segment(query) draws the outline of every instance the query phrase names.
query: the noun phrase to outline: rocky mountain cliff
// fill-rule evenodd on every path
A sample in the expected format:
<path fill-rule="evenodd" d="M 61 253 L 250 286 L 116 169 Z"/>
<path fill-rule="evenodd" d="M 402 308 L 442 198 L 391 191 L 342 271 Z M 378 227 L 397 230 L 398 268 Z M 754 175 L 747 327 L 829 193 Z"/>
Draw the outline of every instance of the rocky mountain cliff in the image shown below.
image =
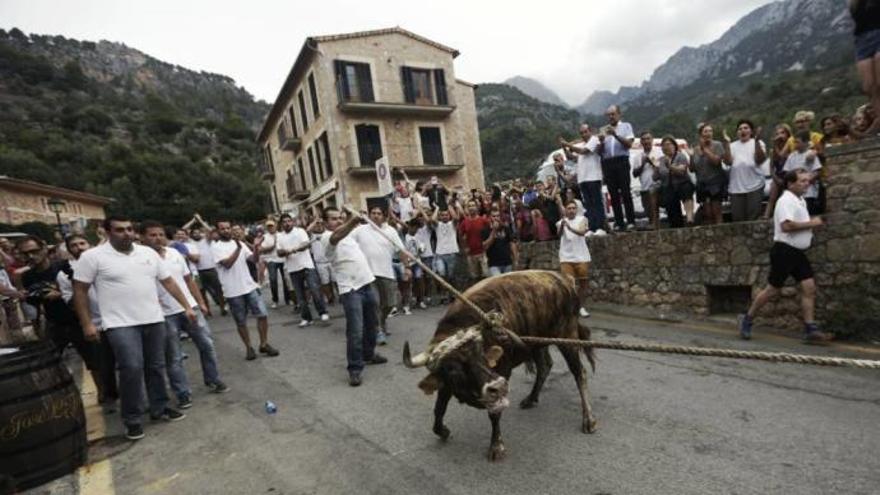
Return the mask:
<path fill-rule="evenodd" d="M 557 94 L 537 80 L 521 76 L 513 76 L 502 83 L 518 89 L 525 94 L 543 102 L 564 107 L 569 107 Z"/>

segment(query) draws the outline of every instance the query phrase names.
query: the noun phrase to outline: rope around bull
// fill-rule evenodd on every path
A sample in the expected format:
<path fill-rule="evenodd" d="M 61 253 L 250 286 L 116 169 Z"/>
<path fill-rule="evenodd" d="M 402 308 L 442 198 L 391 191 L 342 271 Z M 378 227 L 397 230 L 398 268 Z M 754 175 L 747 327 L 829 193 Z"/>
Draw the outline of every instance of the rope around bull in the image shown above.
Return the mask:
<path fill-rule="evenodd" d="M 749 351 L 730 349 L 681 346 L 657 344 L 553 338 L 519 336 L 522 342 L 546 345 L 559 345 L 640 352 L 647 352 L 757 360 L 780 363 L 791 363 L 807 365 L 839 367 L 850 367 L 866 369 L 880 369 L 880 361 L 775 352 Z M 401 246 L 398 240 L 392 238 L 367 217 L 347 206 L 343 206 L 350 214 L 357 215 L 429 274 L 442 286 L 463 303 L 475 311 L 490 327 L 503 329 L 503 320 L 496 314 L 491 314 L 484 311 L 423 262 L 419 256 L 414 255 Z"/>

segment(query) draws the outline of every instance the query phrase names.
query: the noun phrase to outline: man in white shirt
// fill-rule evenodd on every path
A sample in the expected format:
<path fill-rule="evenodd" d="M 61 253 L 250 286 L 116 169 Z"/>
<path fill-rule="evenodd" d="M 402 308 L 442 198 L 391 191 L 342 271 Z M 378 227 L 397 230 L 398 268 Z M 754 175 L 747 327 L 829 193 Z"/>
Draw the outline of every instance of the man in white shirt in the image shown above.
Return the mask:
<path fill-rule="evenodd" d="M 611 105 L 606 111 L 608 123 L 599 134 L 598 138 L 600 142 L 599 153 L 602 157 L 601 163 L 604 181 L 610 194 L 615 224 L 618 231 L 635 229 L 635 215 L 630 184 L 631 170 L 629 158 L 629 151 L 635 138 L 632 126 L 628 123 L 620 121 L 621 113 L 618 105 Z M 626 222 L 624 224 L 624 209 Z"/>
<path fill-rule="evenodd" d="M 227 312 L 224 296 L 218 276 L 216 268 L 216 262 L 213 255 L 211 247 L 210 233 L 211 229 L 203 222 L 203 227 L 194 227 L 189 230 L 190 237 L 196 246 L 199 253 L 199 258 L 196 263 L 198 271 L 198 277 L 203 297 L 207 304 L 207 296 L 210 295 L 214 302 L 221 310 L 221 315 L 225 316 Z M 210 317 L 211 313 L 210 306 L 208 306 L 205 315 Z"/>
<path fill-rule="evenodd" d="M 320 284 L 313 260 L 309 249 L 312 241 L 307 231 L 300 227 L 295 226 L 293 218 L 287 214 L 282 214 L 281 220 L 283 232 L 278 235 L 278 245 L 277 254 L 285 260 L 285 267 L 289 274 L 300 305 L 301 320 L 298 326 L 305 327 L 312 323 L 312 315 L 309 305 L 309 298 L 306 291 L 307 289 L 309 294 L 321 321 L 328 321 L 329 317 L 324 299 L 320 291 Z"/>
<path fill-rule="evenodd" d="M 381 206 L 372 206 L 369 211 L 370 219 L 376 227 L 369 225 L 362 225 L 356 228 L 351 235 L 357 243 L 367 259 L 371 272 L 375 278 L 373 284 L 378 296 L 377 314 L 379 325 L 377 333 L 377 343 L 385 346 L 387 330 L 386 321 L 390 310 L 397 305 L 397 284 L 392 262 L 393 256 L 403 248 L 396 230 L 387 223 L 385 211 Z M 394 245 L 388 238 L 394 239 L 398 242 Z M 375 230 L 377 226 L 385 236 Z"/>
<path fill-rule="evenodd" d="M 456 223 L 458 219 L 458 214 L 456 209 L 452 204 L 447 209 L 441 210 L 436 207 L 430 220 L 436 233 L 436 247 L 434 260 L 435 264 L 434 269 L 441 276 L 446 278 L 450 283 L 454 283 L 455 269 L 459 251 Z M 445 293 L 441 300 L 442 304 L 450 302 L 454 299 L 451 293 Z"/>
<path fill-rule="evenodd" d="M 598 137 L 594 136 L 588 124 L 582 124 L 579 129 L 582 141 L 578 143 L 567 142 L 560 137 L 559 142 L 567 152 L 577 155 L 577 180 L 586 216 L 589 222 L 589 230 L 595 235 L 606 235 L 605 226 L 606 220 L 604 202 L 602 191 L 602 169 L 601 160 L 598 150 L 600 142 Z"/>
<path fill-rule="evenodd" d="M 322 217 L 316 217 L 313 221 L 307 228 L 311 242 L 310 249 L 319 281 L 321 285 L 321 291 L 325 298 L 326 303 L 331 306 L 335 301 L 335 296 L 333 287 L 335 280 L 331 265 L 325 254 L 320 238 L 325 231 L 324 223 Z"/>
<path fill-rule="evenodd" d="M 85 252 L 78 261 L 74 279 L 74 302 L 86 340 L 98 341 L 98 331 L 93 322 L 88 302 L 88 292 L 91 285 L 95 285 L 103 324 L 118 364 L 122 419 L 126 429 L 126 437 L 132 440 L 143 438 L 142 418 L 144 411 L 144 381 L 149 402 L 151 420 L 177 421 L 186 416 L 168 406 L 169 399 L 166 391 L 164 350 L 166 333 L 164 318 L 156 289 L 156 280 L 183 306 L 187 305 L 186 298 L 154 251 L 146 247 L 134 244 L 135 234 L 131 221 L 124 217 L 110 216 L 103 222 L 109 242 Z M 195 321 L 196 316 L 190 307 L 184 311 L 189 321 Z"/>
<path fill-rule="evenodd" d="M 217 273 L 230 311 L 236 324 L 239 335 L 246 348 L 246 360 L 254 360 L 257 356 L 251 344 L 247 323 L 248 313 L 256 317 L 260 345 L 259 352 L 273 358 L 280 353 L 268 343 L 268 317 L 266 307 L 257 284 L 251 276 L 247 264 L 247 258 L 252 257 L 253 253 L 245 244 L 238 240 L 233 240 L 231 223 L 227 221 L 217 222 L 218 240 L 211 243 L 211 250 L 214 258 L 217 262 Z"/>
<path fill-rule="evenodd" d="M 769 285 L 760 292 L 752 303 L 747 313 L 739 316 L 739 329 L 741 338 L 747 340 L 751 338 L 753 319 L 757 313 L 765 304 L 779 293 L 790 275 L 802 286 L 801 305 L 803 312 L 804 327 L 803 342 L 809 344 L 826 342 L 831 339 L 830 335 L 820 331 L 814 319 L 816 288 L 812 268 L 805 252 L 810 246 L 812 239 L 812 229 L 824 225 L 823 220 L 819 217 L 810 217 L 803 197 L 810 185 L 811 174 L 802 169 L 786 172 L 784 179 L 786 189 L 776 203 L 774 214 L 774 243 L 770 252 L 770 273 L 768 277 Z"/>
<path fill-rule="evenodd" d="M 355 240 L 350 234 L 361 224 L 361 216 L 352 211 L 348 220 L 343 223 L 337 208 L 329 207 L 324 210 L 324 220 L 328 231 L 323 234 L 320 241 L 324 245 L 326 254 L 332 265 L 337 277 L 338 288 L 346 319 L 346 345 L 347 365 L 350 386 L 359 386 L 362 382 L 362 372 L 365 365 L 387 363 L 387 359 L 375 352 L 378 321 L 377 316 L 378 297 L 371 284 L 375 280 L 366 257 Z"/>
<path fill-rule="evenodd" d="M 161 285 L 156 286 L 165 318 L 167 333 L 165 352 L 167 374 L 172 391 L 176 394 L 179 408 L 186 409 L 192 406 L 192 393 L 183 363 L 183 354 L 180 349 L 179 334 L 185 331 L 193 341 L 198 350 L 205 384 L 215 393 L 222 393 L 228 391 L 228 387 L 220 380 L 216 353 L 211 335 L 211 331 L 202 313 L 205 303 L 192 276 L 188 265 L 181 254 L 174 249 L 168 249 L 164 226 L 156 222 L 146 221 L 141 224 L 141 241 L 159 254 L 161 261 L 183 292 L 191 309 L 196 313 L 197 319 L 193 325 L 185 316 L 184 309 Z"/>
<path fill-rule="evenodd" d="M 278 247 L 278 234 L 276 224 L 274 220 L 270 219 L 265 222 L 265 226 L 266 230 L 263 236 L 263 240 L 260 251 L 265 262 L 267 263 L 272 301 L 272 309 L 276 308 L 279 301 L 278 292 L 278 282 L 279 274 L 282 282 L 284 299 L 287 306 L 291 304 L 291 297 L 284 266 L 284 259 L 278 255 L 277 251 Z"/>
<path fill-rule="evenodd" d="M 581 317 L 590 317 L 589 313 L 585 308 L 585 303 L 588 284 L 587 278 L 591 258 L 585 237 L 588 231 L 586 218 L 577 215 L 577 205 L 572 199 L 564 205 L 565 217 L 557 223 L 560 235 L 559 256 L 561 273 L 572 277 L 576 284 L 581 307 L 579 311 Z M 558 204 L 562 207 L 561 199 Z"/>

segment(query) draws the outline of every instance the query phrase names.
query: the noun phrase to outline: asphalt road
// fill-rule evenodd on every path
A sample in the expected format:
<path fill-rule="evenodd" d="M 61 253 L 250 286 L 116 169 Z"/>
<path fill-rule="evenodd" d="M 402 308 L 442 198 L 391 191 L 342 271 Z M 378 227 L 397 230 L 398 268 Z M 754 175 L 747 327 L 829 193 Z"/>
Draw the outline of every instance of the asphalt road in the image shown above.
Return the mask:
<path fill-rule="evenodd" d="M 400 357 L 404 339 L 419 349 L 429 340 L 441 307 L 390 320 L 391 340 L 379 351 L 391 359 L 387 365 L 368 367 L 361 388 L 349 388 L 345 371 L 343 320 L 338 304 L 328 325 L 300 329 L 289 307 L 271 311 L 270 339 L 281 351 L 281 357 L 247 362 L 230 318 L 212 319 L 223 377 L 233 390 L 218 397 L 197 386 L 193 406 L 184 422 L 146 426 L 146 438 L 133 444 L 117 439 L 122 432 L 117 415 L 105 415 L 106 427 L 96 407 L 89 407 L 91 437 L 106 437 L 95 444 L 92 467 L 37 489 L 32 493 L 209 494 L 339 494 L 344 493 L 419 494 L 623 494 L 880 493 L 880 371 L 871 371 L 599 350 L 598 372 L 590 378 L 594 409 L 600 430 L 591 436 L 580 433 L 580 408 L 575 384 L 560 355 L 554 350 L 555 365 L 536 409 L 520 410 L 515 405 L 528 391 L 533 378 L 518 368 L 511 382 L 511 406 L 501 421 L 508 458 L 494 465 L 486 460 L 490 429 L 486 413 L 452 402 L 445 421 L 453 436 L 443 443 L 431 431 L 433 399 L 415 387 L 425 371 L 405 369 Z M 878 350 L 839 346 L 817 349 L 788 338 L 757 333 L 753 342 L 738 341 L 732 328 L 662 323 L 596 313 L 588 321 L 597 338 L 828 354 L 879 359 Z M 197 354 L 191 343 L 186 343 L 188 373 L 192 383 L 200 384 Z M 263 410 L 266 399 L 276 403 L 279 411 L 271 416 Z"/>

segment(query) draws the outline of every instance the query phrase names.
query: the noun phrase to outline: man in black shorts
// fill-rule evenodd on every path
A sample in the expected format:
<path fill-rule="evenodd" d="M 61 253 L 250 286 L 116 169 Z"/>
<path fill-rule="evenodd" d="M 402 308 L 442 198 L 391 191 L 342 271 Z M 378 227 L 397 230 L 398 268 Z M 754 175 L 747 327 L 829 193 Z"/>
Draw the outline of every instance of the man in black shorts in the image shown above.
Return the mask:
<path fill-rule="evenodd" d="M 810 185 L 811 175 L 803 169 L 796 169 L 786 173 L 784 177 L 785 190 L 777 202 L 774 214 L 774 243 L 770 252 L 770 273 L 768 279 L 769 284 L 757 296 L 746 314 L 740 316 L 738 323 L 741 338 L 750 340 L 754 315 L 771 299 L 777 295 L 789 276 L 793 276 L 802 288 L 801 300 L 804 323 L 803 341 L 808 344 L 829 341 L 831 336 L 819 330 L 814 318 L 816 288 L 812 268 L 805 254 L 811 243 L 812 237 L 812 229 L 824 225 L 820 217 L 810 218 L 805 201 L 803 197 Z"/>

